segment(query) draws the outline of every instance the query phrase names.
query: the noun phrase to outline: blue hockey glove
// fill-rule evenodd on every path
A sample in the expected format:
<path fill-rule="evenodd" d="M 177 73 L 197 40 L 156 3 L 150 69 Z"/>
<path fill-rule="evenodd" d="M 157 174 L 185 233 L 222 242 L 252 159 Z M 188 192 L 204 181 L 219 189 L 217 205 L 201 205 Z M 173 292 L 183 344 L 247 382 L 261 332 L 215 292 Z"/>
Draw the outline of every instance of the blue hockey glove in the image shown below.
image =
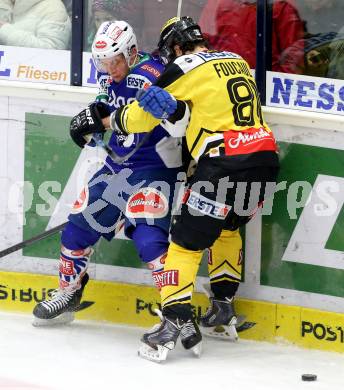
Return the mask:
<path fill-rule="evenodd" d="M 156 118 L 161 119 L 166 119 L 176 111 L 177 107 L 177 102 L 175 98 L 163 89 L 159 87 L 155 86 L 150 86 L 144 94 L 138 94 L 137 98 L 140 107 L 144 108 L 144 111 L 148 112 Z"/>

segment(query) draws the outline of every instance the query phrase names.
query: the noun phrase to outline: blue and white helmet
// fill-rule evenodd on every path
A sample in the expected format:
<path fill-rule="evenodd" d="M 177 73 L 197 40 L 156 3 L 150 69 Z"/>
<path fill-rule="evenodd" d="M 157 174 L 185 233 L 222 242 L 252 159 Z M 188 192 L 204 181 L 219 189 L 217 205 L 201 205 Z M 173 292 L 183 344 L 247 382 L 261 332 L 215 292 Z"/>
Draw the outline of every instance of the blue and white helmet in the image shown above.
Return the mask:
<path fill-rule="evenodd" d="M 101 60 L 111 58 L 121 54 L 123 54 L 127 62 L 129 67 L 132 66 L 130 57 L 134 48 L 138 51 L 136 36 L 131 26 L 126 21 L 106 21 L 101 24 L 95 36 L 92 46 L 92 55 L 96 68 L 101 72 L 105 71 L 101 63 Z"/>

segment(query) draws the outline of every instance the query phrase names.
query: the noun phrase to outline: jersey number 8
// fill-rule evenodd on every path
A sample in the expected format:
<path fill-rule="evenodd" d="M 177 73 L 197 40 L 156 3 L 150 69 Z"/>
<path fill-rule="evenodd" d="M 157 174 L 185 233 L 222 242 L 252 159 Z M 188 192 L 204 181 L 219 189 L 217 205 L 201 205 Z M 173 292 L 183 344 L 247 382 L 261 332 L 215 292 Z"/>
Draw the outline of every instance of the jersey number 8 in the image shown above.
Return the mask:
<path fill-rule="evenodd" d="M 230 100 L 233 105 L 233 109 L 232 109 L 235 125 L 240 126 L 254 126 L 257 118 L 262 126 L 264 123 L 262 115 L 262 111 L 259 97 L 257 87 L 254 81 L 243 77 L 238 77 L 231 79 L 227 82 L 227 87 Z"/>

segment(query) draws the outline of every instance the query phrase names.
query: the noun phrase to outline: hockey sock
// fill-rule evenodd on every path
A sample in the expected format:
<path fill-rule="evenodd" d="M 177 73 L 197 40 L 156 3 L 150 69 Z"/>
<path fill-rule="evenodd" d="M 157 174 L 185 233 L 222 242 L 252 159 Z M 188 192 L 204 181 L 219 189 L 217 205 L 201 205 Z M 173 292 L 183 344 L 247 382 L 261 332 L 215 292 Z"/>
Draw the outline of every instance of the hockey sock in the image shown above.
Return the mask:
<path fill-rule="evenodd" d="M 238 229 L 234 231 L 223 230 L 220 236 L 209 250 L 208 263 L 208 267 L 211 289 L 216 299 L 223 299 L 234 296 L 241 280 L 242 268 L 242 242 L 239 231 Z"/>
<path fill-rule="evenodd" d="M 86 273 L 91 256 L 94 250 L 90 247 L 84 248 L 86 249 L 70 250 L 61 245 L 61 250 L 59 266 L 59 284 L 60 288 L 79 288 L 82 276 Z"/>
<path fill-rule="evenodd" d="M 191 318 L 191 310 L 190 305 L 197 272 L 202 256 L 202 251 L 192 251 L 184 248 L 172 242 L 169 247 L 163 271 L 158 274 L 159 281 L 161 286 L 161 300 L 164 312 L 168 309 L 169 312 L 174 305 L 178 305 L 185 306 L 190 313 Z M 180 318 L 187 317 L 184 312 L 183 315 L 181 309 L 177 310 L 177 306 L 174 308 L 181 314 Z"/>

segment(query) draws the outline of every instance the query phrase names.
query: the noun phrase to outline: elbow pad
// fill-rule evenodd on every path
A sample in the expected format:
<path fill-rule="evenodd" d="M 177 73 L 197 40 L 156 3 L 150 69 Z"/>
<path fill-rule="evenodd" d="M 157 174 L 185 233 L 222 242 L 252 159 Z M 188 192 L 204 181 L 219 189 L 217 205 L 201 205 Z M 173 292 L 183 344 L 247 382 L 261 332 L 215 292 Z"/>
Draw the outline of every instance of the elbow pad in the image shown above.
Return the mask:
<path fill-rule="evenodd" d="M 177 100 L 177 108 L 176 112 L 167 119 L 161 122 L 161 126 L 173 137 L 182 137 L 185 135 L 187 127 L 189 123 L 190 117 L 190 110 L 188 104 L 183 101 Z"/>

